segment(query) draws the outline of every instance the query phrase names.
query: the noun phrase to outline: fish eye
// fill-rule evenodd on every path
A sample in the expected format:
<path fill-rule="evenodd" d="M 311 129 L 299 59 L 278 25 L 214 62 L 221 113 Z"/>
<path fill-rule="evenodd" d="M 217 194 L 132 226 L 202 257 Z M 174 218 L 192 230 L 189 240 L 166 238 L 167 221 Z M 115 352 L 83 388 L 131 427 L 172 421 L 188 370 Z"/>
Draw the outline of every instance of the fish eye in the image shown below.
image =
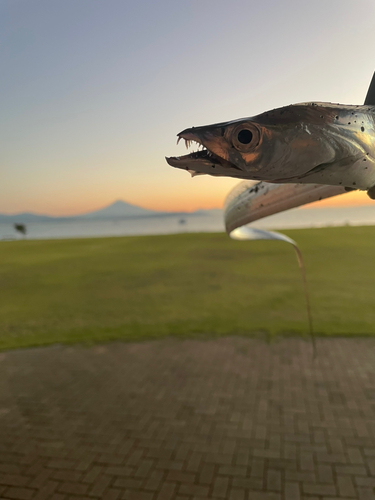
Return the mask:
<path fill-rule="evenodd" d="M 233 147 L 242 153 L 246 153 L 252 150 L 257 147 L 260 141 L 260 137 L 261 133 L 258 127 L 253 123 L 245 123 L 239 124 L 229 131 L 228 132 L 229 136 L 228 138 L 232 143 Z"/>
<path fill-rule="evenodd" d="M 248 129 L 244 129 L 238 132 L 237 138 L 238 142 L 242 144 L 247 145 L 252 141 L 253 136 L 252 132 Z"/>

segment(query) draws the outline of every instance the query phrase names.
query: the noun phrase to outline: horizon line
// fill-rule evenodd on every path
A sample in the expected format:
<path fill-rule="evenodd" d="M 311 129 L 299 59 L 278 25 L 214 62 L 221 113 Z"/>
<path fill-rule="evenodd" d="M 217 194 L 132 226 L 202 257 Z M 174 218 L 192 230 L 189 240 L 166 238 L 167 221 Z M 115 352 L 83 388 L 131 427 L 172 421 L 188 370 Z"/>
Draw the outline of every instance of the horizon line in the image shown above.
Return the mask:
<path fill-rule="evenodd" d="M 117 198 L 114 201 L 96 208 L 87 209 L 83 211 L 79 211 L 74 213 L 70 213 L 51 214 L 47 212 L 34 211 L 28 209 L 15 212 L 7 212 L 9 211 L 0 212 L 0 215 L 7 216 L 32 215 L 53 218 L 67 218 L 83 216 L 106 209 L 120 202 L 132 207 L 140 209 L 157 214 L 166 214 L 181 213 L 190 214 L 200 211 L 219 210 L 223 210 L 223 205 L 206 208 L 201 207 L 191 210 L 181 209 L 168 209 L 162 210 L 153 208 L 149 208 L 129 202 L 123 199 Z M 365 191 L 354 191 L 352 192 L 343 194 L 297 207 L 305 209 L 310 208 L 344 207 L 365 206 L 375 205 L 374 201 L 367 197 Z"/>

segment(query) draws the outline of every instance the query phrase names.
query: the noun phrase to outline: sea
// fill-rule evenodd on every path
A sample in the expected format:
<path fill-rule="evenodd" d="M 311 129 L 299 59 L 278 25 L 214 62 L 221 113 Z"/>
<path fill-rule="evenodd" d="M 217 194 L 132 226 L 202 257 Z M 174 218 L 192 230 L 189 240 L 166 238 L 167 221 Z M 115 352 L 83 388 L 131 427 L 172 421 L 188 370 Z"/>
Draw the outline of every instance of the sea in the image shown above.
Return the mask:
<path fill-rule="evenodd" d="M 100 220 L 67 219 L 42 222 L 27 223 L 26 239 L 53 239 L 131 236 L 207 232 L 225 232 L 223 213 L 219 209 L 201 213 L 179 215 L 178 214 L 145 216 Z M 300 228 L 367 225 L 375 225 L 375 202 L 373 206 L 302 208 L 292 209 L 260 220 L 252 223 L 251 227 L 270 230 L 278 230 Z M 24 237 L 16 232 L 12 223 L 0 223 L 0 241 L 23 239 Z"/>

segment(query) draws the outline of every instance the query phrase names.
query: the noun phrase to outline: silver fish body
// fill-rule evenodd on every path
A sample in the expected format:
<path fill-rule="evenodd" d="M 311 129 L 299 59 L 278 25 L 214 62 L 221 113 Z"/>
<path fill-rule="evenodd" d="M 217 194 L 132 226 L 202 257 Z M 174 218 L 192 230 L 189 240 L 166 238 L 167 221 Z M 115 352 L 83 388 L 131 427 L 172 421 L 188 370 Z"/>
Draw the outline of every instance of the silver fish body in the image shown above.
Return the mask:
<path fill-rule="evenodd" d="M 167 158 L 167 162 L 172 166 L 200 174 L 217 175 L 279 183 L 322 184 L 368 190 L 375 186 L 375 105 L 344 105 L 318 102 L 292 105 L 266 112 L 254 117 L 183 130 L 178 136 L 188 143 L 195 142 L 204 149 L 186 156 Z"/>
<path fill-rule="evenodd" d="M 226 230 L 229 235 L 235 230 L 245 225 L 260 219 L 286 210 L 341 194 L 346 194 L 345 188 L 341 186 L 335 186 L 315 184 L 277 184 L 264 182 L 260 182 L 255 184 L 251 181 L 242 181 L 231 190 L 227 196 L 224 205 L 224 217 Z"/>

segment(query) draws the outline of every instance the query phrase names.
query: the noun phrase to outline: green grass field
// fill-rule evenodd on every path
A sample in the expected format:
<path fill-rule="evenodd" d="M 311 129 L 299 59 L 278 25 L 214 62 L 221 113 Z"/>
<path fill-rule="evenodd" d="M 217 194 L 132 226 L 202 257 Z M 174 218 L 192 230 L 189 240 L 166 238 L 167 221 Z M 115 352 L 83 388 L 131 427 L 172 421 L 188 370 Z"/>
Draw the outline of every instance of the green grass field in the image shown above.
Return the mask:
<path fill-rule="evenodd" d="M 112 339 L 134 340 L 172 335 L 178 337 L 228 335 L 307 335 L 307 321 L 301 277 L 293 248 L 284 242 L 270 241 L 239 242 L 230 240 L 225 234 L 181 234 L 177 235 L 90 239 L 0 242 L 0 349 L 57 343 L 105 341 Z M 299 243 L 306 263 L 315 332 L 319 335 L 371 335 L 375 333 L 375 227 L 345 227 L 284 231 Z"/>

